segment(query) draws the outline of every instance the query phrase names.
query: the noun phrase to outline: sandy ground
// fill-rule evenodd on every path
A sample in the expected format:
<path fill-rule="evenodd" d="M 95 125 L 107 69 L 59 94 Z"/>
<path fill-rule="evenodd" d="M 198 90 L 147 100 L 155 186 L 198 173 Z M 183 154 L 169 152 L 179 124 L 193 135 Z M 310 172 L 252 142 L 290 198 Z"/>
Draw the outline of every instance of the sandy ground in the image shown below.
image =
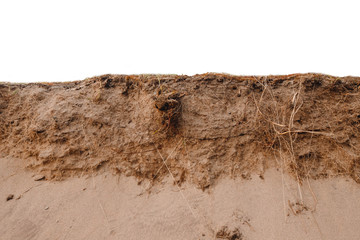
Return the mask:
<path fill-rule="evenodd" d="M 231 235 L 237 229 L 240 234 L 238 239 L 359 239 L 360 233 L 360 186 L 349 178 L 340 178 L 321 180 L 310 180 L 311 192 L 306 181 L 301 188 L 304 203 L 302 205 L 296 182 L 287 176 L 282 176 L 281 171 L 274 169 L 266 171 L 263 179 L 254 174 L 251 180 L 224 178 L 209 190 L 204 192 L 188 184 L 183 184 L 180 189 L 168 179 L 153 187 L 150 193 L 146 192 L 147 183 L 139 184 L 131 177 L 122 177 L 105 174 L 89 177 L 71 178 L 60 182 L 34 181 L 33 173 L 25 171 L 18 165 L 21 161 L 9 158 L 1 158 L 0 163 L 0 231 L 1 239 L 162 239 L 217 239 L 222 230 L 227 230 L 230 235 L 222 235 L 231 239 Z M 8 194 L 13 194 L 14 198 L 7 201 Z"/>

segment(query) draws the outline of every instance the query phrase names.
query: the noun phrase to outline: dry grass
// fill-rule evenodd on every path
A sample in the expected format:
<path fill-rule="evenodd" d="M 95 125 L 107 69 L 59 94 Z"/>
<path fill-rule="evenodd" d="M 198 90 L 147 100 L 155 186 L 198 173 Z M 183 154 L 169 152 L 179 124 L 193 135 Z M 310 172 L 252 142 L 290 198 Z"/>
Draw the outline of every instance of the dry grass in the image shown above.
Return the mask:
<path fill-rule="evenodd" d="M 306 179 L 310 177 L 316 178 L 326 176 L 349 175 L 358 181 L 359 171 L 358 165 L 359 159 L 359 152 L 354 145 L 348 142 L 342 142 L 339 140 L 341 135 L 348 134 L 354 135 L 359 133 L 359 127 L 354 124 L 346 127 L 351 128 L 347 133 L 340 132 L 343 128 L 334 129 L 330 126 L 335 126 L 344 121 L 344 117 L 331 102 L 323 102 L 322 106 L 326 106 L 330 109 L 325 112 L 329 116 L 317 114 L 318 118 L 314 119 L 312 111 L 306 116 L 311 110 L 320 112 L 324 112 L 324 109 L 317 108 L 317 105 L 310 106 L 309 93 L 306 85 L 312 84 L 310 90 L 321 84 L 321 80 L 310 82 L 306 79 L 301 79 L 292 82 L 292 91 L 291 95 L 280 95 L 276 93 L 265 77 L 260 79 L 256 78 L 256 81 L 261 88 L 261 94 L 252 93 L 252 98 L 257 110 L 255 114 L 255 118 L 253 127 L 257 129 L 258 140 L 261 145 L 270 150 L 282 161 L 282 165 L 286 171 L 294 175 L 299 184 L 299 193 L 301 198 L 300 184 Z M 326 154 L 326 149 L 334 146 L 337 150 L 336 154 L 329 158 Z M 314 102 L 322 100 L 321 96 L 314 99 Z M 349 92 L 345 92 L 342 96 L 348 96 Z M 301 117 L 306 119 L 302 119 L 297 117 L 301 111 Z M 344 100 L 341 101 L 347 101 L 347 106 L 350 99 Z"/>

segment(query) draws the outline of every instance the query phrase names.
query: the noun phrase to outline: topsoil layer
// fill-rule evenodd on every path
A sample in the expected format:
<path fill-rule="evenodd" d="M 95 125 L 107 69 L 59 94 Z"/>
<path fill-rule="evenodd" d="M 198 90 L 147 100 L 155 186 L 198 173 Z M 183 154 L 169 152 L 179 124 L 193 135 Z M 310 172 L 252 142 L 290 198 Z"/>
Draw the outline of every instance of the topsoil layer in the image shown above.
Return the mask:
<path fill-rule="evenodd" d="M 153 184 L 169 174 L 178 185 L 187 180 L 203 189 L 210 187 L 223 175 L 247 178 L 253 173 L 258 173 L 261 179 L 266 168 L 274 166 L 291 174 L 300 182 L 305 178 L 320 178 L 342 175 L 351 176 L 355 181 L 360 182 L 360 77 L 336 77 L 318 74 L 297 74 L 282 76 L 236 76 L 210 73 L 195 76 L 159 75 L 105 75 L 67 83 L 42 83 L 22 84 L 0 83 L 0 157 L 12 156 L 21 159 L 26 167 L 42 174 L 48 179 L 58 180 L 75 175 L 95 174 L 104 170 L 135 177 L 140 181 L 148 180 Z"/>

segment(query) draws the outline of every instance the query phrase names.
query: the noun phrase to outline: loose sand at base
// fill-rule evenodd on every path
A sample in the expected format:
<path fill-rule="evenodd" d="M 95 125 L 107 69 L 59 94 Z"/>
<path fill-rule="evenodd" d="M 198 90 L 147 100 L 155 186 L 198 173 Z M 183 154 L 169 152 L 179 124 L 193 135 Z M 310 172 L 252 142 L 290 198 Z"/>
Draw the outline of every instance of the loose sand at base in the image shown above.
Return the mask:
<path fill-rule="evenodd" d="M 146 182 L 139 185 L 134 178 L 116 176 L 109 174 L 68 179 L 60 182 L 34 181 L 33 174 L 16 165 L 16 159 L 0 159 L 0 239 L 57 239 L 62 240 L 71 239 L 216 239 L 354 239 L 359 239 L 360 233 L 360 186 L 349 178 L 336 178 L 317 180 L 310 180 L 310 186 L 317 200 L 317 205 L 307 183 L 301 187 L 304 201 L 304 206 L 295 204 L 301 202 L 296 183 L 292 177 L 284 176 L 283 182 L 281 171 L 270 169 L 265 172 L 263 180 L 256 174 L 249 180 L 224 178 L 214 187 L 205 192 L 189 184 L 184 184 L 180 190 L 168 179 L 153 187 L 150 194 L 143 191 L 147 186 Z M 14 194 L 13 200 L 6 201 L 8 194 Z M 221 238 L 222 230 L 230 234 Z M 240 238 L 230 238 L 237 235 Z"/>

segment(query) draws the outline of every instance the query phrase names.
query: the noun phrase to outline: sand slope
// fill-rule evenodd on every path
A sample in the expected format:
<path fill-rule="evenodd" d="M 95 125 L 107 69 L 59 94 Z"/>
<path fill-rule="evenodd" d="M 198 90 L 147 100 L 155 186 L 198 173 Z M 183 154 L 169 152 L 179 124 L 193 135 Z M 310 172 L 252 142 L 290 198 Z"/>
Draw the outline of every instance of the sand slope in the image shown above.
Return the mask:
<path fill-rule="evenodd" d="M 297 208 L 296 203 L 293 210 L 303 210 L 295 215 L 288 204 L 300 201 L 296 183 L 292 178 L 284 176 L 284 185 L 281 172 L 274 169 L 267 170 L 263 180 L 256 175 L 250 180 L 224 178 L 212 189 L 206 192 L 186 184 L 180 190 L 167 179 L 162 183 L 153 187 L 151 193 L 143 193 L 147 183 L 138 185 L 136 179 L 103 174 L 92 177 L 73 178 L 60 182 L 34 181 L 31 172 L 26 172 L 17 166 L 17 159 L 3 158 L 0 162 L 0 233 L 1 239 L 158 239 L 217 239 L 216 235 L 225 225 L 229 232 L 238 229 L 243 239 L 336 239 L 357 240 L 360 235 L 360 186 L 351 179 L 341 178 L 310 181 L 311 187 L 319 203 L 315 204 L 314 199 L 307 185 L 302 186 L 304 204 L 307 209 Z M 8 194 L 14 194 L 14 199 L 6 201 Z"/>

